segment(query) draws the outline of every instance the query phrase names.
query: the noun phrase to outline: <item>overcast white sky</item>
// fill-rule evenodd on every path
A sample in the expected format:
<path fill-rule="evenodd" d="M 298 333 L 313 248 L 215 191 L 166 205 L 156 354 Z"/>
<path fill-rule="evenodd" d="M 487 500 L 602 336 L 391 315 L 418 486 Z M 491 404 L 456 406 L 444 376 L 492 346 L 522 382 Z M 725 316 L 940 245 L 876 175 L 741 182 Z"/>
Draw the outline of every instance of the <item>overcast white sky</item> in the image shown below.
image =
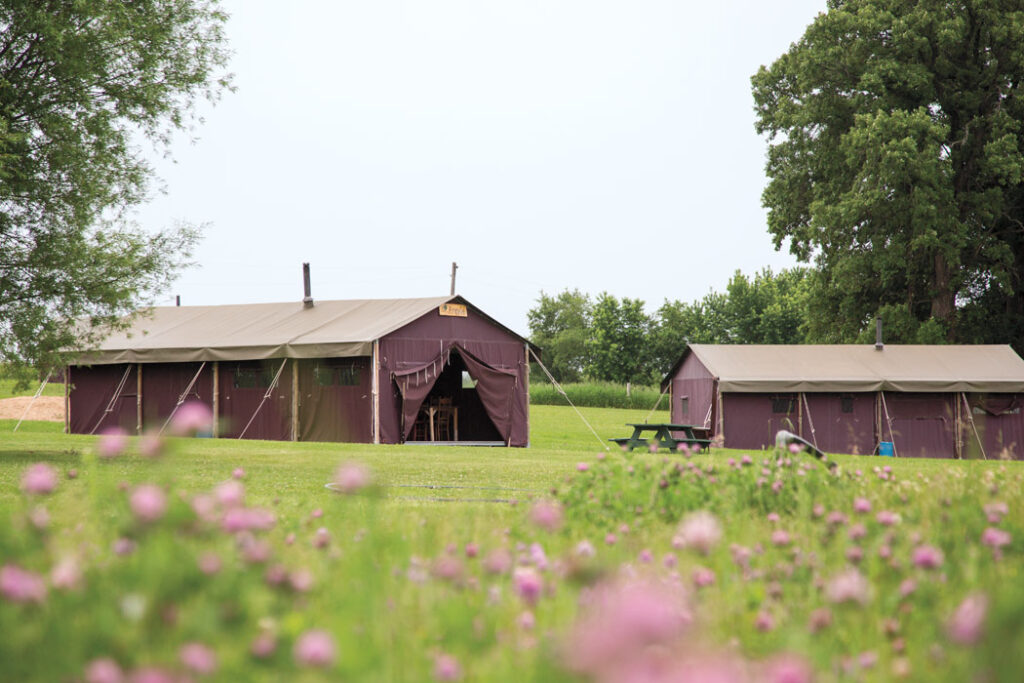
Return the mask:
<path fill-rule="evenodd" d="M 749 76 L 781 55 L 825 6 L 825 0 L 687 2 L 683 0 L 338 0 L 225 0 L 237 91 L 208 109 L 194 145 L 182 136 L 171 150 L 175 161 L 155 164 L 167 191 L 138 212 L 139 223 L 157 229 L 178 219 L 209 224 L 196 257 L 199 265 L 185 273 L 173 289 L 187 305 L 299 300 L 302 295 L 301 262 L 311 262 L 314 299 L 438 296 L 448 294 L 451 262 L 458 261 L 457 291 L 501 322 L 526 335 L 526 314 L 543 291 L 554 295 L 566 288 L 643 299 L 652 313 L 665 299 L 689 301 L 723 288 L 733 272 L 793 266 L 791 255 L 773 249 L 760 203 L 766 142 L 756 135 Z"/>

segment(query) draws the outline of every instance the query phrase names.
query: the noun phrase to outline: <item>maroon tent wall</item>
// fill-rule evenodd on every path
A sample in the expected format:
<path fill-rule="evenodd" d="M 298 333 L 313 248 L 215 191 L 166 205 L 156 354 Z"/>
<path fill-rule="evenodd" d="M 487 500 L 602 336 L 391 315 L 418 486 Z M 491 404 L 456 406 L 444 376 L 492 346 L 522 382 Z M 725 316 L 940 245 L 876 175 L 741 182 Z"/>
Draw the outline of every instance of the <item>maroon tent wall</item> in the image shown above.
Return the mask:
<path fill-rule="evenodd" d="M 673 423 L 712 427 L 716 424 L 714 407 L 715 397 L 715 378 L 699 360 L 696 355 L 690 353 L 672 378 L 670 415 Z M 710 410 L 711 416 L 710 422 L 706 420 Z"/>
<path fill-rule="evenodd" d="M 382 443 L 398 443 L 402 441 L 402 401 L 392 375 L 423 366 L 443 357 L 453 348 L 460 349 L 471 355 L 473 359 L 497 371 L 495 376 L 510 372 L 515 379 L 512 395 L 498 402 L 504 404 L 499 407 L 492 400 L 488 408 L 495 423 L 508 423 L 508 433 L 501 436 L 512 446 L 526 446 L 529 440 L 525 352 L 523 341 L 487 320 L 475 308 L 467 307 L 467 317 L 443 316 L 437 311 L 432 311 L 380 340 L 380 439 Z"/>
<path fill-rule="evenodd" d="M 1024 395 L 1016 394 L 973 394 L 967 396 L 974 424 L 966 423 L 963 428 L 962 437 L 964 444 L 964 457 L 981 457 L 982 453 L 978 447 L 979 436 L 983 445 L 985 458 L 1005 457 L 1019 460 L 1024 458 Z M 974 428 L 978 430 L 978 435 L 974 434 Z"/>
<path fill-rule="evenodd" d="M 871 454 L 875 448 L 875 409 L 877 394 L 869 392 L 847 394 L 825 393 L 806 393 L 801 437 L 814 442 L 822 450 L 830 453 Z"/>
<path fill-rule="evenodd" d="M 200 363 L 158 363 L 142 365 L 142 393 L 143 429 L 161 429 L 177 405 L 179 399 L 195 378 L 197 379 L 183 402 L 200 402 L 212 408 L 213 363 L 209 362 L 204 365 Z"/>
<path fill-rule="evenodd" d="M 117 364 L 115 365 L 77 366 L 68 369 L 68 379 L 70 387 L 70 433 L 77 433 L 101 433 L 108 429 L 118 427 L 133 434 L 137 429 L 137 378 L 135 365 Z M 110 413 L 103 414 L 129 366 L 129 374 Z"/>
<path fill-rule="evenodd" d="M 722 398 L 722 406 L 724 446 L 728 448 L 753 449 L 770 448 L 775 445 L 775 435 L 780 429 L 797 433 L 799 424 L 796 394 L 765 394 L 723 393 Z M 776 400 L 788 408 L 782 412 L 772 411 Z"/>
<path fill-rule="evenodd" d="M 884 393 L 887 416 L 883 411 L 882 440 L 894 442 L 897 456 L 904 457 L 954 458 L 956 454 L 956 420 L 955 403 L 960 394 L 933 393 Z M 891 418 L 891 437 L 888 422 Z"/>
<path fill-rule="evenodd" d="M 356 442 L 368 443 L 372 441 L 372 382 L 371 359 L 367 357 L 306 360 L 298 361 L 299 375 L 299 439 L 305 441 Z"/>
<path fill-rule="evenodd" d="M 252 418 L 252 423 L 245 432 L 245 439 L 291 440 L 292 373 L 295 365 L 293 358 L 288 360 L 271 395 L 255 413 L 280 365 L 284 359 L 273 359 L 264 361 L 219 362 L 219 437 L 238 438 Z"/>

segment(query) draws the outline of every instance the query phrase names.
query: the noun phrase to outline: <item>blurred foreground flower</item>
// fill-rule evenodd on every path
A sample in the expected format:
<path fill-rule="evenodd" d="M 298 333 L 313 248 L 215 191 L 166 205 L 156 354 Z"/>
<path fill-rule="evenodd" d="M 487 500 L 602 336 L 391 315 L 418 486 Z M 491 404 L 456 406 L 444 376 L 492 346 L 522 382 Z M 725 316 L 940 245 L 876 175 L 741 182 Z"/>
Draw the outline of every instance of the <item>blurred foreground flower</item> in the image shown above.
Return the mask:
<path fill-rule="evenodd" d="M 707 511 L 699 511 L 687 515 L 683 520 L 679 528 L 677 536 L 681 545 L 707 555 L 714 546 L 718 543 L 722 536 L 722 529 L 716 517 Z"/>
<path fill-rule="evenodd" d="M 42 576 L 34 572 L 24 570 L 15 565 L 5 564 L 0 570 L 0 596 L 12 602 L 26 603 L 30 602 L 41 603 L 45 600 L 47 591 L 45 581 Z"/>
<path fill-rule="evenodd" d="M 650 647 L 667 646 L 684 634 L 693 619 L 688 600 L 688 593 L 679 582 L 662 581 L 651 577 L 628 578 L 620 577 L 584 591 L 580 596 L 581 608 L 580 615 L 565 644 L 563 659 L 570 670 L 591 675 L 600 680 L 632 680 L 637 668 L 644 666 L 643 654 Z"/>
<path fill-rule="evenodd" d="M 562 526 L 563 520 L 563 513 L 561 505 L 556 502 L 550 501 L 539 501 L 531 508 L 529 516 L 532 523 L 545 530 L 551 532 L 557 531 Z"/>
<path fill-rule="evenodd" d="M 294 658 L 298 664 L 305 666 L 326 668 L 332 665 L 337 657 L 336 645 L 333 636 L 327 631 L 314 629 L 304 632 L 296 641 L 293 651 Z"/>
<path fill-rule="evenodd" d="M 946 631 L 951 641 L 963 645 L 973 645 L 979 640 L 982 633 L 985 619 L 987 614 L 988 602 L 987 598 L 981 593 L 974 593 L 966 598 L 957 608 L 947 623 Z"/>
<path fill-rule="evenodd" d="M 53 492 L 57 485 L 58 476 L 55 470 L 47 464 L 43 463 L 35 463 L 27 468 L 23 475 L 21 483 L 21 490 L 27 494 L 34 495 L 45 495 Z"/>
<path fill-rule="evenodd" d="M 177 436 L 194 436 L 198 434 L 207 434 L 212 432 L 213 424 L 213 416 L 211 408 L 205 404 L 197 401 L 191 401 L 185 403 L 175 412 L 170 425 L 170 434 Z"/>
<path fill-rule="evenodd" d="M 100 436 L 97 445 L 98 455 L 102 458 L 108 459 L 116 457 L 122 454 L 126 448 L 128 443 L 127 433 L 122 428 L 112 428 L 104 431 Z"/>
<path fill-rule="evenodd" d="M 372 480 L 370 471 L 364 464 L 353 462 L 347 462 L 340 465 L 335 474 L 334 483 L 337 491 L 346 494 L 353 494 L 369 486 Z"/>

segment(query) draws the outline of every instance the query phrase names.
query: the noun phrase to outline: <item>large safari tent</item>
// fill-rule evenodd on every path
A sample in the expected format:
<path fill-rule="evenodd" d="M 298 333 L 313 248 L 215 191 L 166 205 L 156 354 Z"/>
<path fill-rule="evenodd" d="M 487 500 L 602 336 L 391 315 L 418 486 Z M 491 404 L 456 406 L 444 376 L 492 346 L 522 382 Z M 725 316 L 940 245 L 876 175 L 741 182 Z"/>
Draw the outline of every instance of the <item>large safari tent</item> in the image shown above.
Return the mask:
<path fill-rule="evenodd" d="M 896 456 L 935 457 L 1024 457 L 1024 416 L 1021 411 L 1024 394 L 1024 362 L 1009 346 L 869 345 L 724 345 L 690 344 L 663 381 L 662 389 L 670 393 L 672 423 L 705 426 L 726 448 L 757 449 L 773 445 L 779 429 L 796 433 L 825 452 L 867 454 L 886 450 L 891 443 Z"/>
<path fill-rule="evenodd" d="M 528 446 L 528 393 L 529 343 L 459 296 L 433 298 L 321 301 L 215 306 L 156 307 L 137 317 L 127 330 L 115 332 L 68 369 L 67 430 L 72 433 L 100 433 L 115 426 L 132 433 L 160 429 L 182 401 L 201 401 L 213 411 L 213 437 L 378 443 L 426 441 L 516 446 Z"/>

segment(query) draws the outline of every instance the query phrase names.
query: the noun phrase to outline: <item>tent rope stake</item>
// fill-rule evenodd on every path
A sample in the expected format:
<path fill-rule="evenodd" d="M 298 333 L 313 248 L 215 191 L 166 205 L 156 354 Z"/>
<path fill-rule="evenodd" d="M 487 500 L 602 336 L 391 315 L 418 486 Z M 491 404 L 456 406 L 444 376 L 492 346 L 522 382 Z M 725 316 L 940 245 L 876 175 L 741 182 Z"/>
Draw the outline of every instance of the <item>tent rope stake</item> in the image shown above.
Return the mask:
<path fill-rule="evenodd" d="M 285 358 L 274 377 L 271 383 L 247 424 L 238 437 L 238 439 L 242 439 L 250 426 L 257 416 L 260 410 L 266 401 L 272 394 L 278 383 L 279 379 L 288 359 Z"/>
<path fill-rule="evenodd" d="M 598 440 L 603 450 L 609 450 L 607 444 L 601 438 L 587 420 L 573 403 L 564 390 L 551 374 L 533 350 L 530 348 L 530 354 L 538 364 L 557 391 L 566 399 L 569 404 Z"/>
<path fill-rule="evenodd" d="M 159 431 L 157 435 L 162 435 L 166 428 L 173 418 L 177 411 L 183 403 L 197 381 L 207 362 L 203 361 L 199 369 L 186 388 L 179 397 L 175 406 Z"/>
<path fill-rule="evenodd" d="M 48 382 L 52 374 L 52 369 L 44 379 L 32 398 L 29 402 L 23 414 L 14 427 L 13 432 L 16 432 L 28 414 L 35 401 L 41 394 Z"/>
<path fill-rule="evenodd" d="M 89 433 L 90 435 L 94 434 L 107 415 L 112 412 L 114 403 L 116 402 L 122 392 L 133 366 L 129 364 L 106 408 L 95 425 Z"/>

